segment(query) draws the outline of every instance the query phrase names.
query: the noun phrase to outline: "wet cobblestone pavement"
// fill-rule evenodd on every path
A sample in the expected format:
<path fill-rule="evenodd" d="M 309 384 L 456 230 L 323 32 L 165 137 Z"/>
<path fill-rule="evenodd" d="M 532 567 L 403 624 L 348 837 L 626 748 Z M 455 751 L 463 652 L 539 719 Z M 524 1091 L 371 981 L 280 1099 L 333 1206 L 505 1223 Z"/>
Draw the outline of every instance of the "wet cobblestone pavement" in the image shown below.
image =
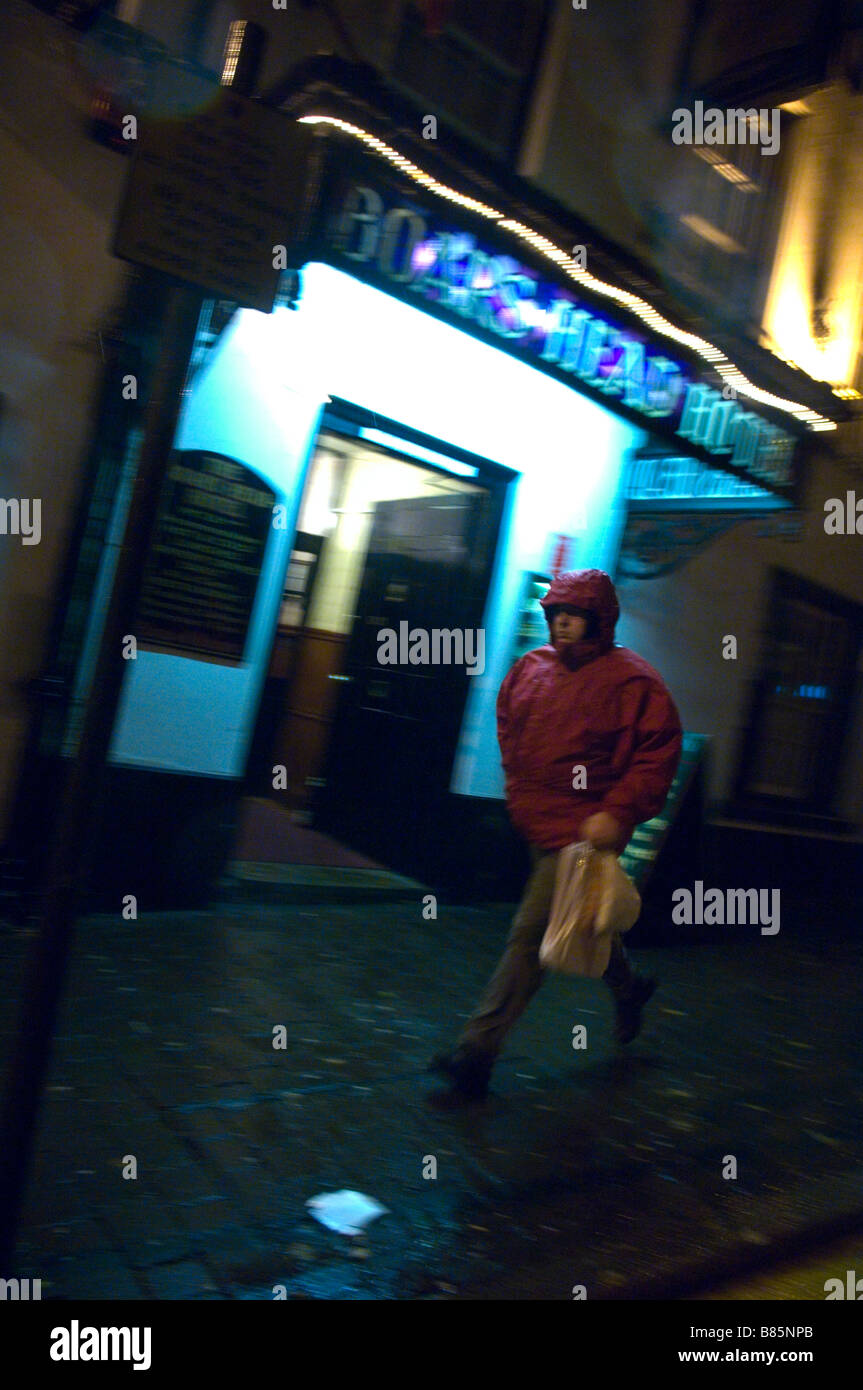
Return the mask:
<path fill-rule="evenodd" d="M 53 1058 L 15 1274 L 42 1278 L 46 1298 L 272 1299 L 279 1284 L 287 1297 L 341 1299 L 570 1299 L 576 1283 L 592 1298 L 681 1297 L 706 1277 L 754 1265 L 807 1228 L 847 1229 L 863 1207 L 863 1066 L 860 979 L 863 947 L 854 923 L 827 931 L 816 918 L 770 938 L 743 926 L 636 951 L 637 964 L 661 979 L 641 1037 L 624 1052 L 612 1040 L 612 1005 L 601 982 L 550 977 L 508 1041 L 487 1103 L 449 1112 L 429 1106 L 428 1058 L 453 1039 L 497 959 L 512 907 L 439 907 L 438 921 L 423 921 L 419 903 L 335 907 L 231 905 L 205 913 L 164 913 L 130 923 L 102 917 L 79 923 L 69 987 Z M 306 1199 L 346 1187 L 368 1194 L 389 1208 L 361 1237 L 336 1235 L 308 1216 Z M 5 982 L 0 1039 L 5 1064 L 27 937 L 0 931 L 0 964 Z M 587 1049 L 572 1050 L 575 1024 L 587 1026 Z M 722 1178 L 729 1155 L 737 1160 L 737 1179 Z M 273 1029 L 286 1028 L 286 1047 L 273 1048 Z M 137 1179 L 122 1177 L 130 1155 L 137 1159 Z"/>

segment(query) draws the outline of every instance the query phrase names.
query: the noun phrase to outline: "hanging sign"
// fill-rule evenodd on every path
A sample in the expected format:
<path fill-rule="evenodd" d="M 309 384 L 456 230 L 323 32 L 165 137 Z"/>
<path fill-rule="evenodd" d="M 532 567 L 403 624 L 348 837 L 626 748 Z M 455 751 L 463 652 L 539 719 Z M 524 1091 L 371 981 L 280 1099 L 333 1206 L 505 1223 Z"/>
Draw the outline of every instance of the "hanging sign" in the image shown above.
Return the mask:
<path fill-rule="evenodd" d="M 202 110 L 168 118 L 140 117 L 135 159 L 124 195 L 115 236 L 114 255 L 152 267 L 245 306 L 268 312 L 272 309 L 281 270 L 287 267 L 287 247 L 294 239 L 303 198 L 310 131 L 281 113 L 223 88 Z"/>

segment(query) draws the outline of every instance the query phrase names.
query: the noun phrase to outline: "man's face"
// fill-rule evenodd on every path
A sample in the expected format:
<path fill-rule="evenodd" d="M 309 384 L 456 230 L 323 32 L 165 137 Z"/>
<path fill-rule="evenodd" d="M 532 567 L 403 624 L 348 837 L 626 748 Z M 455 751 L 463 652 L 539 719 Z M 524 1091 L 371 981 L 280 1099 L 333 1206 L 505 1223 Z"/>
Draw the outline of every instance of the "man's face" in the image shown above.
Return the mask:
<path fill-rule="evenodd" d="M 551 625 L 552 643 L 557 647 L 577 642 L 583 638 L 588 626 L 587 619 L 571 606 L 564 605 L 557 610 Z"/>

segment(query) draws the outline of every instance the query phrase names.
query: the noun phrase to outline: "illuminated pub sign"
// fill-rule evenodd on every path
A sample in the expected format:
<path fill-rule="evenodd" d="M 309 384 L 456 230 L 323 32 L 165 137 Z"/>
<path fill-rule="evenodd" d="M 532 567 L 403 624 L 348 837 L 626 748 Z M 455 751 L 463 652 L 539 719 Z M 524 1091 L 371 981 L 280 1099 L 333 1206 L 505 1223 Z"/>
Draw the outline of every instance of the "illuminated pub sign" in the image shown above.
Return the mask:
<path fill-rule="evenodd" d="M 698 455 L 743 471 L 751 480 L 787 496 L 793 492 L 795 435 L 749 409 L 739 400 L 699 379 L 699 371 L 662 339 L 637 330 L 508 255 L 483 244 L 474 233 L 446 225 L 435 212 L 375 178 L 340 179 L 327 200 L 329 212 L 323 233 L 326 248 L 360 277 L 366 276 L 401 295 L 459 315 L 546 370 L 562 373 L 607 398 L 610 407 L 623 407 L 675 442 L 687 441 Z"/>
<path fill-rule="evenodd" d="M 757 510 L 783 507 L 783 501 L 763 488 L 718 468 L 712 469 L 689 456 L 678 457 L 649 455 L 635 458 L 630 468 L 625 490 L 626 499 L 640 505 L 659 506 L 686 503 L 687 507 L 721 508 L 731 506 L 752 506 Z"/>

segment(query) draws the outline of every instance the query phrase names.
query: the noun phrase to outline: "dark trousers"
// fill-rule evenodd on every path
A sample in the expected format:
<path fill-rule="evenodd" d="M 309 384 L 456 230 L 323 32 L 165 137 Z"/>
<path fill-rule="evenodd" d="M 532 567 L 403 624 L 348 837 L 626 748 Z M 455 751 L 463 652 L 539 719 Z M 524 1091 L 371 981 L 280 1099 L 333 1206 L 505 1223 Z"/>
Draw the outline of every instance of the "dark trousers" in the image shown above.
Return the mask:
<path fill-rule="evenodd" d="M 554 890 L 558 851 L 544 851 L 531 847 L 533 867 L 511 927 L 503 955 L 477 1008 L 463 1030 L 458 1044 L 459 1050 L 497 1055 L 509 1031 L 520 1016 L 539 987 L 546 972 L 539 962 L 539 950 L 549 917 Z M 631 991 L 635 977 L 619 934 L 612 938 L 611 958 L 603 978 L 615 998 L 625 999 Z"/>

